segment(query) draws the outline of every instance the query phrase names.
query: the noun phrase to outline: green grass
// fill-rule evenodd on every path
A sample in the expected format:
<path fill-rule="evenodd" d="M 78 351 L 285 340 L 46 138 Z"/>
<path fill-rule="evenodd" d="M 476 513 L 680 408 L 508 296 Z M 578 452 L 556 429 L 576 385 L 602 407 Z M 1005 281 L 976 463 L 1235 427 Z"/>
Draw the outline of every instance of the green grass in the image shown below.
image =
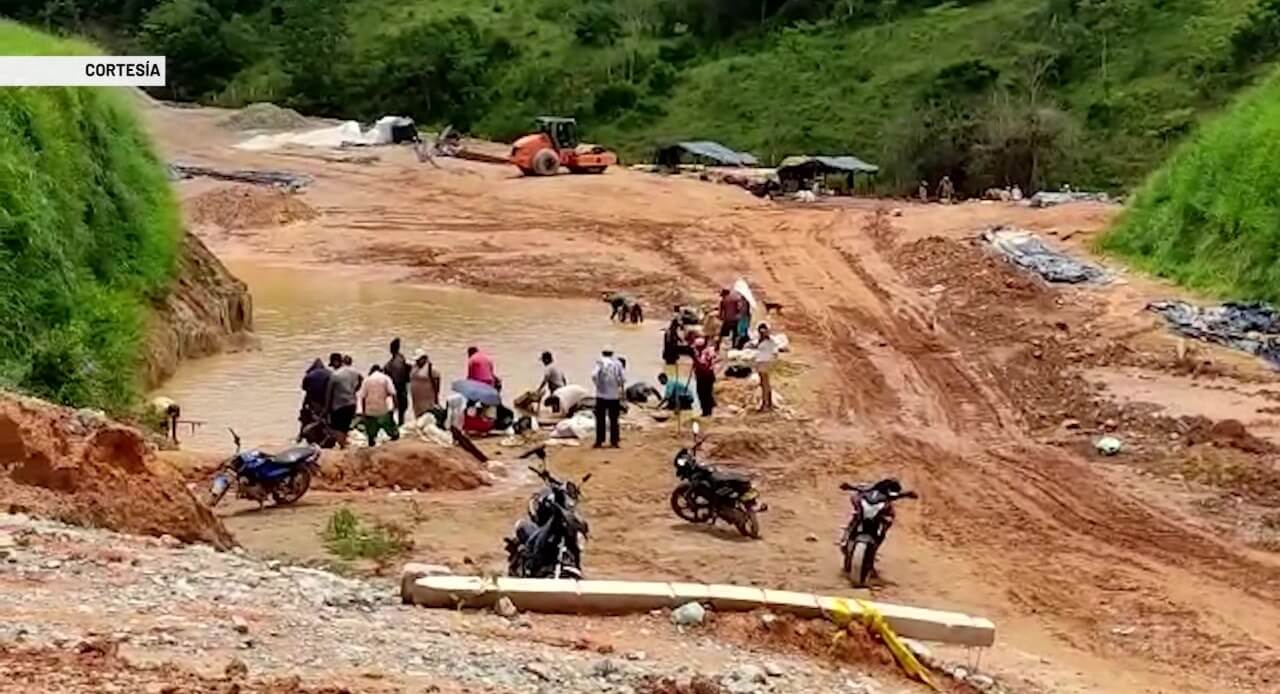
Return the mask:
<path fill-rule="evenodd" d="M 1001 84 L 1012 85 L 1021 78 L 1018 55 L 1029 47 L 1042 47 L 1059 55 L 1059 67 L 1041 100 L 1068 113 L 1077 133 L 1070 147 L 1072 156 L 1058 163 L 1048 183 L 1121 190 L 1138 184 L 1203 117 L 1221 107 L 1239 83 L 1247 83 L 1258 71 L 1252 67 L 1222 83 L 1198 74 L 1199 67 L 1214 60 L 1255 0 L 1167 0 L 1154 4 L 1138 0 L 1096 0 L 1094 18 L 1062 21 L 1064 3 L 1051 0 L 998 0 L 945 4 L 878 23 L 869 20 L 849 25 L 830 20 L 785 27 L 779 22 L 720 41 L 697 41 L 693 58 L 676 66 L 676 81 L 669 94 L 659 93 L 646 81 L 660 51 L 688 39 L 658 30 L 622 38 L 611 46 L 585 46 L 575 41 L 569 13 L 587 0 L 497 0 L 479 3 L 450 0 L 412 0 L 406 3 L 352 2 L 357 47 L 409 22 L 464 13 L 515 43 L 519 55 L 496 79 L 494 100 L 475 128 L 478 134 L 505 139 L 519 133 L 539 112 L 578 116 L 592 140 L 612 145 L 631 161 L 647 159 L 656 143 L 683 138 L 715 139 L 759 155 L 769 163 L 796 152 L 851 152 L 886 166 L 885 180 L 914 181 L 918 162 L 903 153 L 911 120 L 940 70 L 963 61 L 978 60 L 999 70 Z M 613 114 L 596 114 L 592 101 L 605 87 L 622 82 L 634 84 L 641 99 L 636 108 Z M 640 74 L 628 74 L 628 59 L 639 56 Z"/>
<path fill-rule="evenodd" d="M 382 563 L 404 554 L 412 549 L 413 543 L 407 530 L 395 524 L 377 522 L 370 526 L 361 520 L 350 509 L 342 508 L 332 515 L 322 534 L 327 550 L 344 560 L 367 559 Z"/>
<path fill-rule="evenodd" d="M 163 167 L 135 119 L 126 96 L 111 89 L 63 88 L 8 88 L 0 91 L 0 384 L 66 404 L 123 409 L 136 402 L 139 350 L 148 304 L 164 296 L 172 280 L 180 234 L 179 217 Z M 92 53 L 88 44 L 53 39 L 7 21 L 0 21 L 0 54 Z"/>
<path fill-rule="evenodd" d="M 1229 110 L 1200 129 L 1138 190 L 1130 206 L 1113 230 L 1099 241 L 1103 250 L 1126 258 L 1145 270 L 1207 292 L 1226 297 L 1280 301 L 1280 71 L 1263 84 L 1243 94 Z"/>

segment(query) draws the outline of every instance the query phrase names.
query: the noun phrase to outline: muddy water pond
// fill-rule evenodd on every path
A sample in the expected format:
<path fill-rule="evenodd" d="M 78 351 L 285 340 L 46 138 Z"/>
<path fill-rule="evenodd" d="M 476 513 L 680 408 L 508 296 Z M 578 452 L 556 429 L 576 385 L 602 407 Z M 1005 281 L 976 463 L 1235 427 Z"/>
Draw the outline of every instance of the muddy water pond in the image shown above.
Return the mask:
<path fill-rule="evenodd" d="M 193 434 L 184 426 L 180 432 L 183 448 L 224 453 L 232 449 L 227 427 L 235 428 L 247 445 L 269 448 L 287 445 L 296 433 L 302 375 L 312 360 L 334 351 L 350 354 L 361 371 L 386 360 L 389 340 L 399 335 L 409 357 L 418 347 L 426 351 L 441 374 L 445 386 L 465 373 L 466 346 L 475 344 L 493 356 L 507 399 L 537 385 L 543 372 L 538 358 L 543 350 L 551 350 L 571 383 L 588 384 L 592 364 L 605 344 L 627 359 L 629 380 L 655 381 L 660 370 L 661 320 L 635 325 L 611 324 L 608 305 L 598 301 L 509 297 L 457 289 L 418 287 L 320 268 L 279 267 L 255 262 L 230 260 L 227 266 L 249 285 L 255 308 L 255 332 L 261 343 L 256 349 L 186 362 L 156 393 L 172 398 L 182 406 L 183 418 L 203 422 Z"/>

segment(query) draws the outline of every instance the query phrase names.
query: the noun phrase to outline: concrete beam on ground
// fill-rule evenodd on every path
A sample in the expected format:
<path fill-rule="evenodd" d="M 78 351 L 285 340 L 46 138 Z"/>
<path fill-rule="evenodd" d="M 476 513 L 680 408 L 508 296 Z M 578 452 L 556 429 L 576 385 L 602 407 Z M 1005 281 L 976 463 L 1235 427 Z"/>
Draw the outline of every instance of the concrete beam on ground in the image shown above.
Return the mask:
<path fill-rule="evenodd" d="M 489 608 L 504 595 L 519 609 L 532 612 L 571 614 L 611 614 L 642 613 L 657 609 L 673 608 L 690 601 L 708 604 L 717 611 L 728 612 L 764 609 L 806 618 L 815 618 L 847 611 L 859 617 L 862 608 L 857 600 L 808 593 L 717 584 L 551 579 L 486 578 L 465 576 L 430 575 L 422 565 L 409 564 L 402 573 L 402 598 L 405 603 L 438 608 Z M 909 638 L 978 647 L 992 646 L 995 639 L 995 626 L 988 620 L 959 613 L 866 601 L 867 605 L 881 614 L 896 633 Z"/>

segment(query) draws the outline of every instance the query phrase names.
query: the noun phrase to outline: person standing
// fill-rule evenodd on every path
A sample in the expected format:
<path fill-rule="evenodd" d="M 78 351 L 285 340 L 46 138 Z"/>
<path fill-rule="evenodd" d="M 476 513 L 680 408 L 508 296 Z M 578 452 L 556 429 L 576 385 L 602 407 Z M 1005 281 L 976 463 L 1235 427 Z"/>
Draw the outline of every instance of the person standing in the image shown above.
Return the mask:
<path fill-rule="evenodd" d="M 467 348 L 467 378 L 476 381 L 493 386 L 496 390 L 501 390 L 501 381 L 496 375 L 494 363 L 490 357 L 475 346 Z"/>
<path fill-rule="evenodd" d="M 695 387 L 702 415 L 706 417 L 712 416 L 716 403 L 714 395 L 714 388 L 716 377 L 715 371 L 717 356 L 717 350 L 706 343 L 706 339 L 700 338 L 694 344 L 695 352 L 693 370 L 695 381 Z"/>
<path fill-rule="evenodd" d="M 395 384 L 379 365 L 375 364 L 370 369 L 369 375 L 364 380 L 357 392 L 357 400 L 369 447 L 375 446 L 379 432 L 385 432 L 392 441 L 399 440 L 399 429 L 396 425 L 393 416 L 393 411 L 397 404 L 395 396 Z"/>
<path fill-rule="evenodd" d="M 414 366 L 410 374 L 409 388 L 416 420 L 439 405 L 440 384 L 441 379 L 439 374 L 434 368 L 425 352 L 418 350 L 415 354 Z"/>
<path fill-rule="evenodd" d="M 771 373 L 778 357 L 778 347 L 772 336 L 767 324 L 761 323 L 758 328 L 758 338 L 754 363 L 754 367 L 760 379 L 761 395 L 760 412 L 768 412 L 774 410 L 771 383 Z"/>
<path fill-rule="evenodd" d="M 409 387 L 411 367 L 401 352 L 401 339 L 397 337 L 391 341 L 389 348 L 390 358 L 383 368 L 385 373 L 391 380 L 395 388 L 396 404 L 395 402 L 396 424 L 403 426 L 406 412 L 408 408 Z"/>
<path fill-rule="evenodd" d="M 592 380 L 595 387 L 595 431 L 596 435 L 594 447 L 598 448 L 604 445 L 606 422 L 608 427 L 610 446 L 616 449 L 620 444 L 620 426 L 621 402 L 625 386 L 625 370 L 622 364 L 615 356 L 612 348 L 606 347 L 596 362 L 592 375 Z"/>
<path fill-rule="evenodd" d="M 716 350 L 720 349 L 722 340 L 726 337 L 730 337 L 732 346 L 734 333 L 736 333 L 741 305 L 741 298 L 737 293 L 725 288 L 721 288 L 718 315 L 720 322 L 719 334 L 716 343 Z"/>
<path fill-rule="evenodd" d="M 953 184 L 949 176 L 944 175 L 939 183 L 938 192 L 939 201 L 945 204 L 950 204 L 955 193 Z"/>
<path fill-rule="evenodd" d="M 665 366 L 664 371 L 674 377 L 678 374 L 677 366 L 681 355 L 687 348 L 682 339 L 683 329 L 680 315 L 676 312 L 664 331 L 662 353 L 662 359 Z"/>
<path fill-rule="evenodd" d="M 362 381 L 362 376 L 348 363 L 344 363 L 344 356 L 338 353 L 331 353 L 329 362 L 332 372 L 328 382 L 325 409 L 328 413 L 330 426 L 334 429 L 338 445 L 344 449 L 348 443 L 348 435 L 356 414 L 357 393 Z"/>
<path fill-rule="evenodd" d="M 919 184 L 918 193 L 918 198 L 921 203 L 927 203 L 929 199 L 928 190 L 928 185 L 927 181 L 922 179 Z"/>
<path fill-rule="evenodd" d="M 322 360 L 317 358 L 310 365 L 301 382 L 301 388 L 304 393 L 304 398 L 299 415 L 300 429 L 298 437 L 299 441 L 303 440 L 306 429 L 315 422 L 327 418 L 327 403 L 328 385 L 331 373 L 325 366 Z"/>
<path fill-rule="evenodd" d="M 751 304 L 744 295 L 739 294 L 739 316 L 733 346 L 736 349 L 741 349 L 745 347 L 750 337 L 751 313 Z"/>

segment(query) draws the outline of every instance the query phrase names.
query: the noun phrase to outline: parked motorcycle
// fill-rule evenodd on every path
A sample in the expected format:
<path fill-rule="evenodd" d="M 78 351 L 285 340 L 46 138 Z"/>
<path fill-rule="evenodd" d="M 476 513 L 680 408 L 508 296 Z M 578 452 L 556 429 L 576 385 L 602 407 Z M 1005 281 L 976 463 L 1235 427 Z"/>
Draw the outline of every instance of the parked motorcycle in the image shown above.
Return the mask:
<path fill-rule="evenodd" d="M 545 487 L 531 496 L 528 507 L 528 517 L 517 522 L 512 537 L 505 538 L 504 542 L 508 557 L 508 575 L 515 577 L 542 578 L 583 578 L 581 567 L 582 548 L 589 534 L 589 524 L 578 513 L 578 504 L 581 499 L 581 487 L 591 478 L 590 474 L 583 477 L 580 483 L 559 480 L 546 469 L 545 446 L 522 454 L 521 458 L 536 456 L 541 460 L 541 467 L 528 467 L 543 480 Z"/>
<path fill-rule="evenodd" d="M 671 493 L 670 506 L 677 516 L 689 522 L 714 524 L 718 518 L 731 524 L 745 537 L 760 539 L 758 513 L 767 511 L 767 504 L 761 503 L 749 477 L 736 472 L 721 470 L 698 461 L 697 452 L 706 438 L 699 436 L 699 428 L 697 423 L 693 424 L 694 443 L 693 448 L 682 448 L 676 455 L 673 461 L 677 477 L 680 481 Z"/>
<path fill-rule="evenodd" d="M 320 449 L 314 446 L 295 447 L 277 454 L 269 454 L 257 449 L 241 451 L 241 438 L 231 429 L 236 449 L 235 454 L 222 464 L 211 482 L 207 506 L 211 508 L 218 504 L 231 488 L 235 487 L 238 497 L 256 501 L 261 505 L 270 497 L 279 505 L 287 505 L 298 501 L 308 490 L 313 475 L 318 473 Z"/>
<path fill-rule="evenodd" d="M 854 509 L 841 540 L 844 573 L 854 580 L 856 586 L 863 586 L 874 571 L 875 556 L 883 543 L 895 517 L 893 503 L 901 499 L 918 499 L 916 492 L 904 492 L 897 479 L 887 478 L 869 486 L 841 483 L 840 489 L 851 492 L 850 502 Z M 853 571 L 856 567 L 857 574 L 855 579 Z"/>

